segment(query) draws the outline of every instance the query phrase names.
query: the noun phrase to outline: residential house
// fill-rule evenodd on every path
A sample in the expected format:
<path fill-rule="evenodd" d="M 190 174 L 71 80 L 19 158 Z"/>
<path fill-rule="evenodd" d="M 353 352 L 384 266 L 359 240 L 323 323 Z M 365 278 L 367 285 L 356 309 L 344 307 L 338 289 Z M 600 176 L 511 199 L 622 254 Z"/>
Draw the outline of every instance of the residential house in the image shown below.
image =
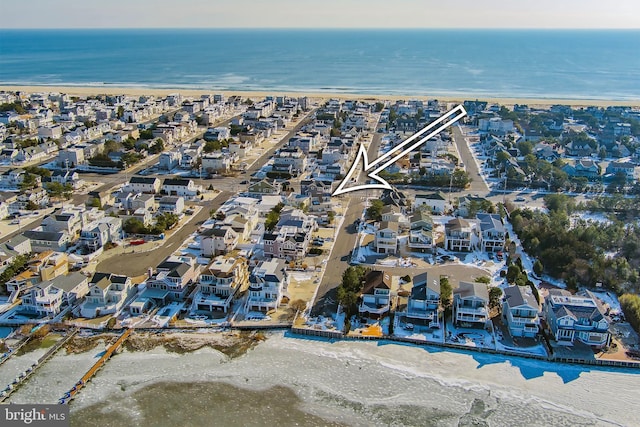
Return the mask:
<path fill-rule="evenodd" d="M 107 273 L 96 272 L 93 276 L 89 283 L 89 291 L 80 309 L 80 316 L 88 318 L 93 318 L 118 312 L 122 307 L 127 297 L 132 285 L 131 279 L 126 276 Z"/>
<path fill-rule="evenodd" d="M 440 328 L 441 322 L 440 284 L 439 277 L 433 275 L 426 272 L 417 275 L 413 277 L 413 285 L 411 290 L 411 294 L 408 299 L 406 312 L 404 314 L 405 322 L 410 323 L 414 325 L 414 331 L 431 328 Z"/>
<path fill-rule="evenodd" d="M 506 234 L 502 218 L 497 214 L 478 213 L 477 218 L 480 223 L 480 237 L 482 250 L 489 252 L 498 252 L 504 249 Z"/>
<path fill-rule="evenodd" d="M 435 247 L 435 242 L 433 232 L 434 225 L 433 220 L 430 214 L 424 210 L 419 209 L 414 212 L 411 218 L 408 245 L 411 251 L 426 252 L 431 252 Z"/>
<path fill-rule="evenodd" d="M 171 195 L 182 196 L 186 199 L 190 199 L 194 197 L 199 193 L 199 189 L 192 180 L 188 179 L 176 179 L 168 178 L 163 181 L 162 189 L 167 195 Z"/>
<path fill-rule="evenodd" d="M 365 275 L 362 289 L 360 295 L 358 309 L 360 317 L 365 317 L 373 319 L 380 319 L 387 315 L 391 308 L 392 296 L 392 278 L 389 272 L 374 270 Z"/>
<path fill-rule="evenodd" d="M 609 323 L 605 314 L 605 310 L 598 298 L 589 291 L 579 294 L 573 295 L 568 291 L 560 289 L 551 289 L 548 296 L 545 300 L 544 309 L 546 324 L 551 334 L 560 345 L 572 345 L 577 341 L 584 343 L 595 348 L 603 348 L 608 346 L 611 338 L 609 330 Z"/>
<path fill-rule="evenodd" d="M 398 224 L 382 221 L 379 225 L 378 229 L 375 234 L 374 245 L 376 252 L 387 254 L 395 254 L 398 249 Z"/>
<path fill-rule="evenodd" d="M 82 227 L 80 235 L 80 241 L 81 245 L 87 247 L 90 252 L 94 252 L 99 249 L 109 242 L 119 241 L 122 233 L 122 220 L 123 219 L 109 216 L 92 222 Z"/>
<path fill-rule="evenodd" d="M 443 214 L 447 209 L 447 205 L 446 198 L 443 193 L 439 192 L 438 193 L 426 194 L 419 194 L 415 196 L 414 209 L 416 209 L 421 206 L 426 206 L 430 207 L 432 214 Z"/>
<path fill-rule="evenodd" d="M 285 268 L 285 261 L 281 259 L 273 259 L 261 261 L 254 269 L 251 273 L 249 279 L 249 296 L 246 303 L 246 308 L 249 310 L 261 311 L 266 312 L 277 309 L 282 299 L 283 294 L 289 283 L 289 277 Z"/>
<path fill-rule="evenodd" d="M 155 194 L 160 192 L 161 186 L 161 182 L 158 178 L 150 177 L 132 176 L 127 184 L 124 189 L 124 191 L 135 193 L 148 193 Z"/>
<path fill-rule="evenodd" d="M 249 195 L 255 195 L 260 196 L 264 194 L 270 194 L 272 195 L 279 194 L 281 190 L 281 184 L 273 180 L 266 179 L 250 184 L 247 191 Z"/>
<path fill-rule="evenodd" d="M 153 194 L 149 194 L 133 192 L 122 191 L 117 194 L 117 201 L 121 209 L 127 211 L 135 211 L 139 209 L 150 212 L 155 210 L 155 199 Z"/>
<path fill-rule="evenodd" d="M 180 196 L 165 196 L 160 199 L 158 208 L 159 212 L 166 212 L 174 214 L 179 215 L 183 212 L 185 207 L 184 198 Z"/>
<path fill-rule="evenodd" d="M 484 328 L 489 321 L 489 310 L 488 312 L 489 298 L 488 290 L 486 284 L 480 283 L 460 282 L 458 287 L 453 292 L 453 320 L 455 325 L 478 327 Z"/>
<path fill-rule="evenodd" d="M 71 240 L 75 240 L 79 234 L 82 227 L 83 220 L 81 212 L 76 209 L 58 209 L 53 213 L 44 218 L 42 222 L 42 230 L 48 232 L 59 232 L 64 231 L 69 234 Z"/>
<path fill-rule="evenodd" d="M 39 230 L 29 230 L 21 233 L 31 241 L 32 252 L 40 252 L 50 250 L 64 252 L 71 241 L 69 233 L 65 231 L 55 232 L 50 232 Z"/>
<path fill-rule="evenodd" d="M 477 196 L 465 195 L 457 198 L 457 215 L 466 218 L 473 218 L 477 213 L 481 213 L 486 212 L 487 207 L 492 206 L 492 203 L 486 198 Z"/>
<path fill-rule="evenodd" d="M 206 230 L 200 234 L 201 236 L 200 247 L 202 255 L 208 257 L 225 254 L 233 250 L 237 246 L 239 238 L 238 234 L 229 226 L 219 226 Z"/>
<path fill-rule="evenodd" d="M 385 205 L 381 212 L 382 221 L 393 222 L 397 223 L 399 227 L 405 229 L 409 228 L 409 221 L 400 207 L 393 205 Z"/>
<path fill-rule="evenodd" d="M 216 173 L 220 174 L 228 172 L 230 170 L 234 160 L 238 156 L 233 156 L 228 152 L 217 151 L 204 155 L 202 158 L 202 168 L 208 173 Z"/>
<path fill-rule="evenodd" d="M 590 180 L 594 180 L 599 178 L 601 174 L 601 169 L 600 165 L 596 162 L 592 160 L 586 159 L 581 159 L 576 161 L 574 165 L 566 164 L 562 167 L 562 170 L 567 173 L 568 176 L 573 177 L 585 177 Z"/>
<path fill-rule="evenodd" d="M 583 157 L 587 157 L 597 153 L 597 147 L 595 148 L 590 145 L 590 143 L 582 141 L 571 141 L 565 145 L 565 150 L 566 154 L 570 156 Z"/>
<path fill-rule="evenodd" d="M 248 287 L 248 279 L 249 275 L 246 259 L 241 257 L 237 258 L 233 257 L 219 256 L 214 259 L 201 273 L 198 284 L 198 289 L 193 299 L 192 310 L 197 311 L 213 312 L 220 311 L 227 314 L 231 308 L 231 304 L 240 292 L 245 291 Z"/>
<path fill-rule="evenodd" d="M 632 182 L 636 180 L 635 165 L 630 162 L 619 162 L 613 161 L 608 164 L 606 169 L 606 173 L 615 175 L 618 174 L 622 174 L 628 182 Z"/>
<path fill-rule="evenodd" d="M 158 293 L 150 295 L 160 303 L 165 304 L 167 300 L 182 301 L 186 298 L 190 284 L 196 281 L 200 273 L 200 267 L 193 258 L 183 257 L 170 257 L 157 266 L 155 276 L 147 281 L 147 289 L 152 292 L 156 291 Z"/>
<path fill-rule="evenodd" d="M 87 277 L 78 271 L 67 275 L 58 276 L 52 280 L 42 282 L 28 289 L 22 297 L 21 310 L 30 313 L 34 313 L 40 316 L 49 317 L 54 317 L 59 314 L 63 306 L 70 307 L 78 300 L 85 296 L 89 291 Z"/>
<path fill-rule="evenodd" d="M 531 288 L 527 286 L 519 286 L 515 285 L 504 289 L 503 305 L 502 312 L 510 333 L 514 337 L 527 337 L 531 338 L 536 336 L 539 330 L 540 322 L 539 314 L 541 310 L 540 305 L 536 299 Z"/>
<path fill-rule="evenodd" d="M 477 223 L 473 220 L 466 220 L 458 217 L 448 221 L 445 225 L 445 249 L 455 251 L 470 251 L 478 244 L 478 238 Z"/>

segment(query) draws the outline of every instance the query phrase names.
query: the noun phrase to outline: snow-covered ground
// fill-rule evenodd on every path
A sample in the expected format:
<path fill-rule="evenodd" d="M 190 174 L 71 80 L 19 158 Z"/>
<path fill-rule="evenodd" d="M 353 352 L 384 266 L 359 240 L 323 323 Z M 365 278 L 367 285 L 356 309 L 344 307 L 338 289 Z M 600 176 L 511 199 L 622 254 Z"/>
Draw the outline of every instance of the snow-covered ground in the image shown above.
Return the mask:
<path fill-rule="evenodd" d="M 593 292 L 592 293 L 601 300 L 607 305 L 609 306 L 610 310 L 610 315 L 616 315 L 622 313 L 620 304 L 616 295 L 610 292 L 603 291 Z"/>

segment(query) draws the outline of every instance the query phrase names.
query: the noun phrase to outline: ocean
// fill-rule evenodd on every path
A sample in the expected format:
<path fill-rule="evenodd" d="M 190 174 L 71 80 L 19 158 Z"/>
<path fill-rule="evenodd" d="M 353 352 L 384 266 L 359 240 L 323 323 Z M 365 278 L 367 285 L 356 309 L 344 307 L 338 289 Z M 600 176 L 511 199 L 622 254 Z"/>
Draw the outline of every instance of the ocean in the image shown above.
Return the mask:
<path fill-rule="evenodd" d="M 231 359 L 215 350 L 204 348 L 192 353 L 178 354 L 159 348 L 144 352 L 124 352 L 113 357 L 71 403 L 71 418 L 73 426 L 239 426 L 510 426 L 640 426 L 638 383 L 640 372 L 632 370 L 597 368 L 442 349 L 385 342 L 339 341 L 290 337 L 281 332 L 268 334 L 268 338 L 244 355 Z M 56 356 L 10 398 L 11 403 L 55 403 L 101 354 L 103 347 L 99 346 L 83 354 Z"/>
<path fill-rule="evenodd" d="M 640 30 L 319 30 L 175 29 L 141 30 L 0 30 L 0 85 L 51 85 L 68 86 L 178 88 L 217 91 L 260 91 L 350 93 L 420 96 L 464 96 L 517 98 L 640 100 Z"/>

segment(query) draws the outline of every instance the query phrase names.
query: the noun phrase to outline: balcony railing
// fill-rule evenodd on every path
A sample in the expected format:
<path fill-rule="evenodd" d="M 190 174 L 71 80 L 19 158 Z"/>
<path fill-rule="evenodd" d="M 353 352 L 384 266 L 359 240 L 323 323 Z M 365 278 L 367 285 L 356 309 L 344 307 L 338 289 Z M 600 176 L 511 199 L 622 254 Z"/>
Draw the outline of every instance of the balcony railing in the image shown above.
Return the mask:
<path fill-rule="evenodd" d="M 473 307 L 462 306 L 458 306 L 457 309 L 457 313 L 459 314 L 480 315 L 486 316 L 487 312 L 486 308 L 484 306 L 475 308 Z"/>
<path fill-rule="evenodd" d="M 464 322 L 486 322 L 488 319 L 488 317 L 479 315 L 478 316 L 466 315 L 462 315 L 458 314 L 456 317 L 456 320 Z"/>
<path fill-rule="evenodd" d="M 406 317 L 414 318 L 416 319 L 433 320 L 435 317 L 435 312 L 433 311 L 410 310 L 409 310 L 406 313 Z"/>

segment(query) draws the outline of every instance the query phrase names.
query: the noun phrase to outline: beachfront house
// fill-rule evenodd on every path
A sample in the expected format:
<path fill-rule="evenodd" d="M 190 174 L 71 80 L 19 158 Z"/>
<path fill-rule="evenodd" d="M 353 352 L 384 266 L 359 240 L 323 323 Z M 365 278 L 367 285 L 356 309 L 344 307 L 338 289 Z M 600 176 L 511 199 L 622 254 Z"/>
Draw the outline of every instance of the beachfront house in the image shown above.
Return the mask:
<path fill-rule="evenodd" d="M 360 295 L 359 300 L 358 311 L 360 316 L 372 319 L 380 319 L 387 315 L 391 309 L 392 291 L 392 278 L 389 272 L 374 270 L 365 275 L 363 286 Z"/>
<path fill-rule="evenodd" d="M 89 283 L 89 292 L 80 308 L 80 314 L 82 317 L 91 318 L 115 313 L 120 310 L 131 288 L 132 284 L 131 279 L 126 276 L 107 273 L 96 272 L 93 276 Z"/>
<path fill-rule="evenodd" d="M 152 278 L 147 281 L 147 288 L 149 296 L 154 299 L 160 304 L 164 305 L 169 301 L 183 301 L 186 297 L 191 283 L 195 282 L 199 276 L 200 272 L 200 266 L 196 263 L 194 258 L 171 256 L 156 267 L 156 273 Z"/>
<path fill-rule="evenodd" d="M 241 257 L 239 258 L 223 256 L 219 256 L 214 259 L 201 273 L 197 287 L 197 291 L 193 298 L 192 311 L 211 313 L 216 312 L 228 313 L 231 307 L 232 302 L 237 296 L 241 292 L 248 288 L 248 277 L 247 260 Z"/>
<path fill-rule="evenodd" d="M 418 331 L 422 329 L 439 328 L 441 323 L 440 284 L 439 277 L 426 272 L 417 275 L 413 277 L 413 286 L 407 304 L 407 308 L 404 314 L 405 322 L 414 325 L 414 330 Z"/>
<path fill-rule="evenodd" d="M 458 287 L 453 292 L 453 320 L 455 325 L 482 328 L 486 327 L 489 321 L 489 311 L 488 313 L 489 299 L 487 285 L 482 283 L 460 282 Z"/>
<path fill-rule="evenodd" d="M 519 286 L 515 285 L 504 289 L 503 306 L 503 316 L 512 337 L 535 337 L 538 333 L 540 322 L 539 311 L 540 313 L 540 306 L 534 295 L 532 289 L 527 286 Z"/>
<path fill-rule="evenodd" d="M 289 277 L 285 268 L 285 261 L 281 259 L 273 259 L 262 261 L 253 270 L 249 278 L 249 296 L 247 300 L 245 308 L 248 310 L 262 311 L 266 312 L 277 309 L 282 299 L 283 293 L 287 287 L 289 282 Z"/>
<path fill-rule="evenodd" d="M 568 291 L 560 289 L 551 289 L 548 296 L 545 300 L 544 311 L 547 328 L 555 340 L 560 345 L 571 346 L 577 341 L 596 348 L 603 348 L 609 345 L 611 337 L 609 331 L 609 323 L 605 314 L 605 310 L 598 298 L 589 291 L 579 294 L 573 295 Z"/>
<path fill-rule="evenodd" d="M 34 314 L 45 317 L 54 317 L 59 314 L 63 307 L 71 307 L 78 300 L 86 295 L 89 291 L 87 277 L 79 272 L 75 272 L 70 274 L 58 276 L 51 280 L 42 282 L 28 289 L 22 297 L 21 311 Z"/>

